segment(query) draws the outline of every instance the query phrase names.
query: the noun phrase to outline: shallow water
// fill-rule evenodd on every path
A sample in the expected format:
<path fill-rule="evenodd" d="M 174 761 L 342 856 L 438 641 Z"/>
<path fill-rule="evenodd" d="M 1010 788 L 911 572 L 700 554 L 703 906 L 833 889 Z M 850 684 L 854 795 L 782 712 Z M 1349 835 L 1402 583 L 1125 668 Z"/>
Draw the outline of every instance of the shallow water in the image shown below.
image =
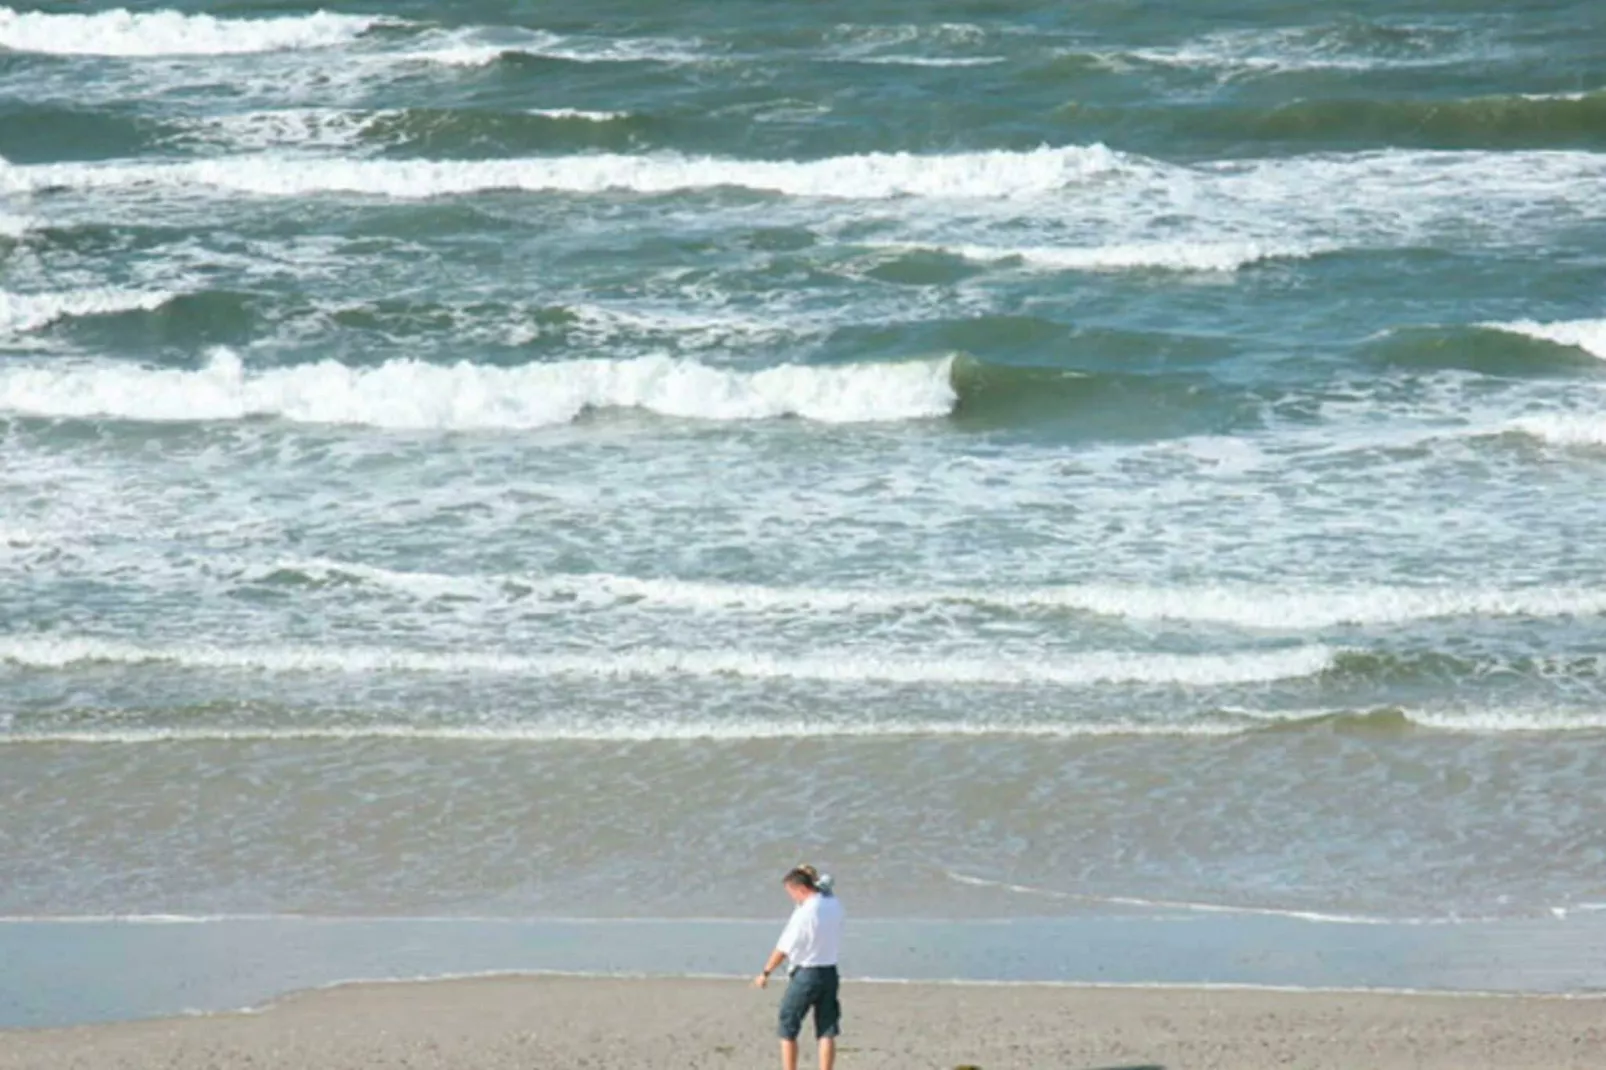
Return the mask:
<path fill-rule="evenodd" d="M 9 967 L 0 977 L 0 1030 L 261 1008 L 287 993 L 350 982 L 530 973 L 663 977 L 724 977 L 741 983 L 776 931 L 767 921 L 388 918 L 174 918 L 0 923 L 0 949 Z M 934 922 L 856 919 L 845 969 L 854 984 L 915 981 L 1106 986 L 1214 986 L 1287 989 L 1380 989 L 1392 992 L 1564 994 L 1572 998 L 1599 998 L 1604 929 L 1596 920 L 1531 920 L 1467 926 L 1319 926 L 1273 918 L 1124 918 L 1067 916 L 1050 919 Z"/>

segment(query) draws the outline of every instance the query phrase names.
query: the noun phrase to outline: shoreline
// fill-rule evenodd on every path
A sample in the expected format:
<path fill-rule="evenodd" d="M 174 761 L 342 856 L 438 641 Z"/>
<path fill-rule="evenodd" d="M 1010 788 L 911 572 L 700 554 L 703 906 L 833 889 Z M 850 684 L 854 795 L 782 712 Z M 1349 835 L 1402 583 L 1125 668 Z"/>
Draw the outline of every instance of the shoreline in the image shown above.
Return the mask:
<path fill-rule="evenodd" d="M 720 983 L 758 966 L 778 931 L 775 921 L 646 919 L 246 918 L 177 921 L 168 919 L 12 921 L 0 927 L 0 1030 L 156 1020 L 265 1007 L 290 995 L 351 985 L 495 978 Z M 1023 990 L 1292 994 L 1329 997 L 1595 996 L 1606 992 L 1606 917 L 1595 915 L 1424 926 L 1411 924 L 1343 925 L 1282 918 L 1228 916 L 1142 917 L 1102 915 L 960 920 L 856 919 L 845 973 L 856 985 Z"/>
<path fill-rule="evenodd" d="M 1061 980 L 998 980 L 955 978 L 920 979 L 872 976 L 844 976 L 843 984 L 866 988 L 1017 989 L 1076 992 L 1222 994 L 1353 997 L 1390 997 L 1477 1001 L 1481 1000 L 1599 1002 L 1606 1004 L 1606 991 L 1541 992 L 1486 990 L 1454 990 L 1355 986 L 1351 987 L 1155 981 L 1115 982 Z M 0 1036 L 67 1028 L 96 1028 L 145 1021 L 169 1021 L 268 1013 L 281 1004 L 324 993 L 349 989 L 441 985 L 478 982 L 568 981 L 667 984 L 682 982 L 745 985 L 752 980 L 751 975 L 734 973 L 616 973 L 531 969 L 388 978 L 355 978 L 279 993 L 257 1004 L 209 1011 L 190 1011 L 147 1019 L 90 1023 L 81 1026 L 0 1028 Z M 771 986 L 786 983 L 778 973 Z"/>
<path fill-rule="evenodd" d="M 1597 1067 L 1606 1048 L 1599 995 L 1353 993 L 1025 982 L 882 982 L 850 979 L 844 983 L 845 1026 L 841 1064 L 860 1069 L 975 1066 L 993 1070 L 1064 1067 L 1070 1070 L 1173 1070 L 1216 1067 L 1252 1070 L 1297 1064 L 1304 1070 L 1511 1070 Z M 585 1065 L 597 1070 L 668 1064 L 713 1068 L 769 1064 L 774 1059 L 773 1020 L 780 986 L 757 992 L 738 979 L 505 976 L 355 983 L 290 994 L 251 1010 L 84 1026 L 0 1031 L 0 1070 L 36 1070 L 62 1066 L 184 1070 L 318 1066 L 338 1070 L 385 1066 L 482 1068 Z"/>

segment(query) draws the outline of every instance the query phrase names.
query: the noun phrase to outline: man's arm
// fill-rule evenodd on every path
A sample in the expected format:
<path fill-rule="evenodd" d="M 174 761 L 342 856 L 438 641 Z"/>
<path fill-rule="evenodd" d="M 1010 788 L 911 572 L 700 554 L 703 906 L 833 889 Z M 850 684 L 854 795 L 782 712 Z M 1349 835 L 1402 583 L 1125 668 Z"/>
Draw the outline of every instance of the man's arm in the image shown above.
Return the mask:
<path fill-rule="evenodd" d="M 754 980 L 753 984 L 757 989 L 766 987 L 769 976 L 787 957 L 785 952 L 778 948 L 770 953 L 762 972 Z"/>

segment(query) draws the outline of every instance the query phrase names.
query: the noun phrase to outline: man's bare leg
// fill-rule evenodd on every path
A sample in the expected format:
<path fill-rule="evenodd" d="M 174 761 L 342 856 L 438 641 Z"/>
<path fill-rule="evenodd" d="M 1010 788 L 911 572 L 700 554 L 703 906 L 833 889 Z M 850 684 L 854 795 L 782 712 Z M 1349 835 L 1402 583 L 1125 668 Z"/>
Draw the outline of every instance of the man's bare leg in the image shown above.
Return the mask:
<path fill-rule="evenodd" d="M 796 1040 L 788 1040 L 782 1039 L 780 1043 L 782 1064 L 783 1070 L 797 1070 L 798 1064 L 798 1045 Z"/>
<path fill-rule="evenodd" d="M 835 1037 L 822 1037 L 819 1041 L 819 1064 L 820 1070 L 833 1070 L 836 1050 Z"/>

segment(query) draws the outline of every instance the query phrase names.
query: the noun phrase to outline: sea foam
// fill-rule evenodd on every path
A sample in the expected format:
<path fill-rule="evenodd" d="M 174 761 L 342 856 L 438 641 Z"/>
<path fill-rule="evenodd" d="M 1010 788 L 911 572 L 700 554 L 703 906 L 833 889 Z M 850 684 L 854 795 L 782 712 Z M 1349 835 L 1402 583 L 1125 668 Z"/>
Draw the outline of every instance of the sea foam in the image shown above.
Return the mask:
<path fill-rule="evenodd" d="M 1223 712 L 1179 720 L 1060 720 L 978 716 L 955 720 L 936 718 L 895 718 L 855 719 L 693 716 L 683 720 L 615 717 L 453 724 L 418 724 L 394 721 L 290 726 L 202 724 L 70 728 L 0 732 L 0 746 L 48 744 L 121 745 L 178 743 L 339 742 L 369 740 L 470 743 L 492 745 L 562 742 L 636 742 L 714 740 L 730 741 L 892 737 L 1064 739 L 1110 737 L 1223 737 L 1285 731 L 1302 723 L 1320 731 L 1334 722 L 1335 716 L 1232 716 Z M 1498 713 L 1434 714 L 1415 712 L 1402 715 L 1404 725 L 1440 733 L 1483 735 L 1600 731 L 1606 724 L 1602 715 Z"/>
<path fill-rule="evenodd" d="M 1314 71 L 1362 71 L 1443 66 L 1490 58 L 1471 42 L 1443 28 L 1425 24 L 1406 26 L 1349 20 L 1341 22 L 1297 27 L 1216 31 L 1174 46 L 1138 49 L 1125 54 L 1127 58 L 1159 66 L 1220 72 L 1226 77 Z"/>
<path fill-rule="evenodd" d="M 1264 260 L 1305 258 L 1326 250 L 1316 245 L 1272 245 L 1256 242 L 1177 241 L 1126 243 L 1080 247 L 1060 247 L 1033 245 L 1016 247 L 963 244 L 926 244 L 890 245 L 885 247 L 921 249 L 950 254 L 969 260 L 986 263 L 1018 261 L 1028 269 L 1059 271 L 1169 270 L 1174 271 L 1231 272 Z"/>
<path fill-rule="evenodd" d="M 328 149 L 348 149 L 360 145 L 372 129 L 405 115 L 401 110 L 356 111 L 331 108 L 284 108 L 275 110 L 234 113 L 191 120 L 188 124 L 198 139 L 218 143 L 235 150 Z"/>
<path fill-rule="evenodd" d="M 0 336 L 17 334 L 37 330 L 64 318 L 109 314 L 137 310 L 152 310 L 171 300 L 176 295 L 162 291 L 129 291 L 111 288 L 19 294 L 0 291 Z M 6 373 L 0 371 L 0 381 L 4 380 Z"/>
<path fill-rule="evenodd" d="M 1558 413 L 1525 417 L 1512 421 L 1508 426 L 1509 430 L 1556 445 L 1590 447 L 1606 446 L 1606 415 L 1577 413 Z"/>
<path fill-rule="evenodd" d="M 490 39 L 483 31 L 471 30 L 435 36 L 419 48 L 394 56 L 401 61 L 459 67 L 484 67 L 511 57 L 526 57 L 583 64 L 681 64 L 705 62 L 711 57 L 702 52 L 695 41 L 660 40 L 649 38 L 596 38 L 566 37 L 543 31 L 527 31 L 513 36 L 503 32 Z"/>
<path fill-rule="evenodd" d="M 1166 621 L 1277 631 L 1307 631 L 1342 626 L 1391 625 L 1438 619 L 1587 616 L 1606 615 L 1606 590 L 1575 587 L 1490 588 L 1385 586 L 1293 589 L 1283 586 L 1227 585 L 1163 587 L 1107 584 L 866 588 L 786 586 L 592 573 L 547 576 L 463 575 L 395 570 L 325 559 L 285 561 L 278 566 L 321 578 L 339 576 L 425 598 L 449 594 L 460 597 L 520 597 L 596 606 L 618 605 L 723 614 L 873 614 L 923 611 L 939 606 L 1022 612 L 1067 611 L 1138 621 Z"/>
<path fill-rule="evenodd" d="M 549 108 L 547 109 L 530 109 L 529 114 L 543 118 L 555 120 L 573 120 L 598 123 L 612 122 L 630 117 L 630 113 L 623 111 L 604 111 L 567 108 Z"/>
<path fill-rule="evenodd" d="M 1483 323 L 1484 327 L 1582 349 L 1597 357 L 1606 359 L 1606 318 L 1568 321 L 1544 322 L 1529 320 Z"/>
<path fill-rule="evenodd" d="M 16 51 L 66 55 L 149 56 L 174 55 L 220 55 L 328 47 L 348 42 L 384 20 L 374 17 L 342 15 L 321 11 L 309 15 L 246 19 L 232 19 L 172 11 L 132 12 L 121 8 L 92 14 L 23 12 L 0 7 L 0 46 Z"/>
<path fill-rule="evenodd" d="M 592 193 L 608 191 L 651 193 L 730 187 L 802 197 L 872 199 L 904 197 L 999 198 L 1043 194 L 1125 166 L 1123 157 L 1100 145 L 1018 151 L 991 151 L 937 155 L 870 153 L 807 161 L 734 159 L 664 153 L 649 155 L 596 154 L 487 160 L 315 159 L 261 155 L 159 163 L 74 163 L 0 167 L 0 189 L 26 193 L 46 189 L 209 188 L 267 196 L 300 196 L 329 191 L 410 199 L 504 190 Z"/>
<path fill-rule="evenodd" d="M 381 672 L 615 679 L 675 677 L 726 677 L 746 679 L 1001 686 L 1127 684 L 1219 686 L 1293 679 L 1314 675 L 1332 667 L 1335 653 L 1321 645 L 1267 651 L 1192 655 L 1122 652 L 1089 652 L 1046 657 L 885 656 L 847 651 L 816 655 L 778 655 L 754 651 L 723 650 L 713 651 L 642 648 L 592 654 L 519 654 L 488 652 L 286 646 L 222 647 L 196 645 L 150 646 L 113 640 L 69 638 L 0 638 L 0 661 L 33 668 L 54 669 L 93 663 L 170 665 L 190 669 L 363 674 Z"/>
<path fill-rule="evenodd" d="M 460 429 L 533 428 L 567 423 L 589 409 L 636 408 L 668 416 L 708 420 L 750 420 L 792 416 L 828 423 L 891 421 L 944 416 L 957 401 L 950 377 L 951 357 L 892 363 L 823 366 L 783 365 L 756 371 L 733 371 L 679 358 L 598 359 L 504 367 L 471 364 L 439 365 L 404 359 L 365 368 L 330 362 L 249 371 L 232 351 L 218 349 L 200 370 L 157 369 L 105 362 L 10 365 L 0 369 L 0 411 L 48 417 L 99 417 L 172 422 L 218 421 L 270 416 L 295 422 L 362 425 L 403 429 Z"/>
<path fill-rule="evenodd" d="M 831 738 L 943 737 L 971 738 L 1000 736 L 1051 739 L 1130 736 L 1207 737 L 1234 735 L 1253 730 L 1217 722 L 1164 723 L 1128 721 L 1066 723 L 909 719 L 845 722 L 753 718 L 672 722 L 594 722 L 447 726 L 422 726 L 399 723 L 292 728 L 200 726 L 65 730 L 0 734 L 0 746 L 48 744 L 121 745 L 184 743 L 266 743 L 381 740 L 497 744 L 524 743 L 789 740 Z"/>

